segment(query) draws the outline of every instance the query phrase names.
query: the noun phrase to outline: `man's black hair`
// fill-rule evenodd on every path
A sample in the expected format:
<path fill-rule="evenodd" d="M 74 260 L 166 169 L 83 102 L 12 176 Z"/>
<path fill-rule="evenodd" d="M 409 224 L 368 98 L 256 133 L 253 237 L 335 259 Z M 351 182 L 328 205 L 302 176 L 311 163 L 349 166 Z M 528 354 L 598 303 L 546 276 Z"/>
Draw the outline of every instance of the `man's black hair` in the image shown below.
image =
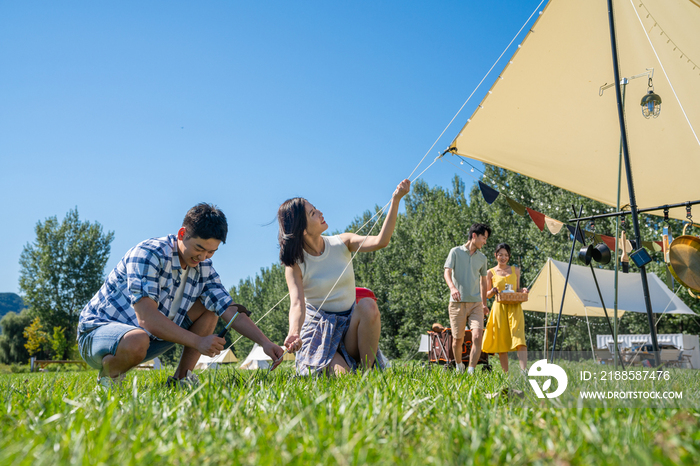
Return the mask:
<path fill-rule="evenodd" d="M 468 234 L 468 239 L 471 240 L 474 233 L 478 236 L 488 233 L 488 237 L 492 236 L 491 235 L 491 228 L 487 224 L 475 223 L 470 227 Z"/>
<path fill-rule="evenodd" d="M 217 239 L 225 244 L 228 230 L 227 220 L 223 212 L 214 205 L 205 203 L 199 203 L 190 209 L 187 213 L 183 221 L 182 226 L 186 228 L 186 239 L 197 237 L 203 239 Z"/>

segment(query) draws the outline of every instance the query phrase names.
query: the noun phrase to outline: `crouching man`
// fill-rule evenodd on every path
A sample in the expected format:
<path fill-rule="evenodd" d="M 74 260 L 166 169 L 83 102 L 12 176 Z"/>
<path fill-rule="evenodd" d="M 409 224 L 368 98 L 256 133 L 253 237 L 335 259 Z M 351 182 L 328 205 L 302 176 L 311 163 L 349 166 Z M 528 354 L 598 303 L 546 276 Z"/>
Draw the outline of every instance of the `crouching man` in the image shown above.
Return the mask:
<path fill-rule="evenodd" d="M 281 358 L 283 350 L 267 338 L 252 321 L 245 307 L 235 304 L 212 266 L 211 258 L 221 243 L 225 243 L 228 229 L 225 215 L 217 207 L 202 203 L 188 210 L 178 234 L 146 240 L 131 248 L 108 276 L 102 287 L 81 312 L 78 327 L 78 343 L 81 356 L 92 367 L 100 370 L 97 382 L 107 387 L 121 381 L 128 370 L 169 350 L 176 344 L 184 345 L 184 349 L 174 375 L 168 379 L 168 384 L 185 385 L 198 385 L 197 377 L 191 372 L 202 354 L 214 357 L 224 349 L 225 340 L 212 334 L 220 316 L 227 324 L 238 311 L 231 328 L 262 346 L 265 353 L 275 361 Z"/>

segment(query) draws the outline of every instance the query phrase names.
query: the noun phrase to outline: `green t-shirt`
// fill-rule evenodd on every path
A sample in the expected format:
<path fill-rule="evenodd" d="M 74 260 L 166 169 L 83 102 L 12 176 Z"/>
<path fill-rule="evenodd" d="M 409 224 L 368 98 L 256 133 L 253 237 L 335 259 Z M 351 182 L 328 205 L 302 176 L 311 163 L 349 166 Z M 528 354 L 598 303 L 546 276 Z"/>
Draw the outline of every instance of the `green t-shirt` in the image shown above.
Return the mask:
<path fill-rule="evenodd" d="M 466 245 L 462 245 L 451 249 L 446 261 L 444 267 L 452 269 L 452 279 L 454 284 L 460 293 L 461 298 L 461 302 L 481 302 L 480 277 L 486 276 L 488 271 L 486 256 L 478 250 L 471 255 Z M 454 301 L 450 294 L 450 302 Z"/>

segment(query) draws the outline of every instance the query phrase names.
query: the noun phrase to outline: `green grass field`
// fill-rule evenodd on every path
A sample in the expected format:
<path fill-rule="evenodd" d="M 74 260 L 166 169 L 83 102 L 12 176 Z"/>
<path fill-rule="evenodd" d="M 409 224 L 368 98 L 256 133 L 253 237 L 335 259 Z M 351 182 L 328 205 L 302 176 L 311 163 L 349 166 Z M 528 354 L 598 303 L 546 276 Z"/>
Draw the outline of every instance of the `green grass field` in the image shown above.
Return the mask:
<path fill-rule="evenodd" d="M 123 388 L 107 392 L 95 387 L 96 372 L 0 375 L 0 464 L 166 464 L 188 465 L 219 464 L 497 464 L 698 464 L 700 460 L 700 413 L 694 393 L 700 385 L 700 371 L 671 370 L 674 388 L 685 387 L 688 394 L 682 402 L 669 402 L 664 409 L 623 407 L 599 402 L 589 407 L 572 400 L 541 400 L 533 396 L 524 377 L 503 374 L 497 362 L 494 371 L 470 377 L 415 363 L 398 364 L 384 372 L 359 373 L 340 378 L 297 378 L 290 363 L 266 376 L 266 371 L 246 372 L 228 368 L 200 375 L 203 385 L 191 391 L 164 388 L 169 371 L 131 371 Z M 575 391 L 577 370 L 601 367 L 568 362 L 569 388 Z M 523 389 L 524 397 L 486 397 L 508 386 Z"/>

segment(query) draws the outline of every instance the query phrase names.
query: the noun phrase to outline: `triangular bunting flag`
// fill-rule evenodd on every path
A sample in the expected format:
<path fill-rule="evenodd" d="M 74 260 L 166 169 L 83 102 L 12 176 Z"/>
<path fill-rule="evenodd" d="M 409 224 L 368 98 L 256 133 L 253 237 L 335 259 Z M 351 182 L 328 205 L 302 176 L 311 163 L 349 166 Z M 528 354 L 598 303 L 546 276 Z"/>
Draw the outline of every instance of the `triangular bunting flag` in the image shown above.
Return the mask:
<path fill-rule="evenodd" d="M 649 250 L 653 252 L 657 252 L 662 250 L 661 246 L 655 242 L 653 241 L 642 241 L 642 246 Z"/>
<path fill-rule="evenodd" d="M 489 205 L 493 204 L 498 197 L 500 193 L 496 190 L 483 183 L 480 181 L 478 181 L 479 187 L 485 200 Z"/>
<path fill-rule="evenodd" d="M 562 228 L 564 224 L 562 224 L 564 223 L 546 216 L 545 217 L 545 223 L 550 232 L 554 235 L 558 234 L 559 232 Z"/>
<path fill-rule="evenodd" d="M 575 227 L 570 225 L 566 225 L 569 231 L 571 236 L 574 236 L 575 234 L 576 229 Z M 576 237 L 576 241 L 577 240 L 583 244 L 585 244 L 583 239 L 583 235 L 581 230 L 579 230 L 578 235 L 578 237 Z"/>
<path fill-rule="evenodd" d="M 513 199 L 510 198 L 506 196 L 506 199 L 509 205 L 510 205 L 514 212 L 520 216 L 525 216 L 527 212 L 526 207 Z"/>
<path fill-rule="evenodd" d="M 544 231 L 545 221 L 545 215 L 539 212 L 533 210 L 529 208 L 526 208 L 529 215 L 535 224 L 536 224 L 540 231 Z"/>
<path fill-rule="evenodd" d="M 602 235 L 601 234 L 601 239 L 608 247 L 611 251 L 615 251 L 615 238 L 610 236 Z"/>

